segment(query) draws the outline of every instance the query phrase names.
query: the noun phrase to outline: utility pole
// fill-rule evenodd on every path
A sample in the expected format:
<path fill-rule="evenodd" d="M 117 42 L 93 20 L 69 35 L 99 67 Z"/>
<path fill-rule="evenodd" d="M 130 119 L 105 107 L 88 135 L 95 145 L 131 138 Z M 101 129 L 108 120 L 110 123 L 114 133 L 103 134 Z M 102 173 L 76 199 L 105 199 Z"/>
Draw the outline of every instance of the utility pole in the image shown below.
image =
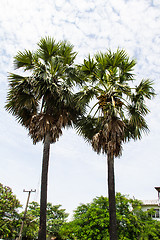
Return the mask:
<path fill-rule="evenodd" d="M 21 240 L 22 238 L 22 233 L 25 219 L 27 211 L 27 209 L 28 205 L 31 192 L 36 192 L 36 190 L 32 190 L 32 189 L 29 191 L 23 190 L 23 192 L 28 192 L 28 196 L 26 205 L 23 219 L 22 220 L 21 228 L 20 231 L 18 240 Z"/>

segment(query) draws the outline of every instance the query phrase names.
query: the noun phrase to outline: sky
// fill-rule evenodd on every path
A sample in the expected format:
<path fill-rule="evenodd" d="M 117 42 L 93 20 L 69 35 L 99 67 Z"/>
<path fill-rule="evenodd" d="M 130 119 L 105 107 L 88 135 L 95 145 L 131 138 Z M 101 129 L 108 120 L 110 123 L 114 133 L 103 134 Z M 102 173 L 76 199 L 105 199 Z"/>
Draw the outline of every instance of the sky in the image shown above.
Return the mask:
<path fill-rule="evenodd" d="M 9 72 L 15 72 L 13 65 L 13 58 L 17 52 L 25 49 L 32 50 L 36 49 L 37 43 L 43 37 L 50 36 L 58 40 L 69 40 L 74 46 L 74 50 L 78 52 L 76 63 L 80 63 L 87 57 L 89 53 L 92 55 L 99 51 L 105 52 L 108 48 L 114 51 L 118 48 L 125 49 L 131 59 L 137 59 L 137 64 L 134 71 L 137 84 L 142 79 L 149 79 L 153 81 L 155 90 L 157 95 L 152 101 L 146 102 L 150 112 L 146 118 L 150 131 L 148 135 L 144 135 L 141 141 L 131 141 L 123 146 L 123 153 L 121 157 L 115 160 L 115 169 L 116 191 L 129 196 L 142 200 L 157 199 L 157 191 L 153 188 L 160 185 L 160 153 L 159 149 L 160 145 L 160 0 L 154 0 L 42 0 L 0 0 L 0 131 L 0 181 L 3 185 L 11 187 L 13 192 L 24 206 L 26 204 L 27 196 L 23 189 L 27 190 L 36 189 L 36 193 L 31 194 L 30 201 L 39 201 L 41 172 L 42 156 L 43 147 L 41 143 L 34 145 L 28 135 L 27 130 L 17 123 L 14 117 L 5 111 L 4 107 L 6 100 L 8 85 L 7 77 Z M 72 214 L 74 209 L 81 203 L 87 203 L 97 196 L 107 196 L 108 188 L 107 190 L 106 155 L 98 155 L 94 152 L 89 144 L 85 143 L 82 137 L 78 136 L 74 129 L 63 130 L 63 136 L 56 143 L 51 145 L 51 149 L 49 171 L 48 194 L 48 201 L 54 204 L 60 204 L 65 208 L 68 213 Z"/>

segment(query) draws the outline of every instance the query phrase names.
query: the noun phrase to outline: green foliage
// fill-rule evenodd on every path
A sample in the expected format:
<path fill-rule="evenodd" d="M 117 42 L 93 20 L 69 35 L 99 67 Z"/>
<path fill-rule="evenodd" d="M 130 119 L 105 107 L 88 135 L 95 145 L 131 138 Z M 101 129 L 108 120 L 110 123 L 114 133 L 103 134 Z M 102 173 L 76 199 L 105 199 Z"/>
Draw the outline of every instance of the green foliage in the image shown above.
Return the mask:
<path fill-rule="evenodd" d="M 102 237 L 108 236 L 108 234 L 107 230 L 109 225 L 109 221 L 106 222 L 105 219 L 109 217 L 108 208 L 108 201 L 106 201 L 106 198 L 102 197 L 98 198 L 95 198 L 91 204 L 83 205 L 83 204 L 75 210 L 74 219 L 76 226 L 77 224 L 76 232 L 76 236 L 80 239 L 96 239 L 102 239 Z M 83 227 L 83 231 L 81 231 L 82 229 Z"/>
<path fill-rule="evenodd" d="M 60 229 L 66 221 L 68 215 L 69 214 L 65 213 L 65 209 L 60 209 L 61 207 L 61 205 L 53 205 L 50 203 L 48 203 L 47 206 L 47 231 L 48 235 L 56 237 L 57 240 L 61 240 L 60 233 Z"/>
<path fill-rule="evenodd" d="M 24 214 L 24 212 L 18 213 L 18 209 L 22 206 L 15 196 L 10 188 L 6 186 L 3 186 L 0 182 L 0 238 L 8 239 L 12 239 L 19 235 L 19 233 Z M 65 209 L 61 209 L 61 205 L 53 205 L 49 202 L 47 205 L 47 235 L 52 237 L 56 237 L 57 240 L 61 240 L 60 231 L 61 227 L 63 226 L 67 219 L 68 215 L 65 211 Z M 24 240 L 26 239 L 29 240 L 37 239 L 38 235 L 39 225 L 40 211 L 40 207 L 38 203 L 36 202 L 31 202 L 28 207 L 27 213 L 25 218 L 23 230 L 22 235 Z"/>
<path fill-rule="evenodd" d="M 59 240 L 61 239 L 60 234 L 60 229 L 66 221 L 68 215 L 65 211 L 65 209 L 63 209 L 62 210 L 61 205 L 52 205 L 51 203 L 47 203 L 47 235 L 52 237 L 56 237 L 57 240 Z M 28 239 L 37 239 L 38 235 L 39 223 L 40 211 L 40 207 L 38 203 L 37 202 L 33 202 L 29 204 L 27 213 L 24 225 L 23 232 L 23 238 Z M 21 218 L 23 218 L 23 213 L 24 215 L 23 211 L 21 214 Z"/>
<path fill-rule="evenodd" d="M 27 212 L 25 219 L 24 224 L 22 235 L 23 239 L 37 239 L 39 227 L 39 222 L 40 208 L 38 203 L 37 202 L 33 202 L 29 204 Z M 20 213 L 20 217 L 23 221 L 24 212 L 22 212 Z M 21 222 L 19 225 L 19 230 L 21 226 Z"/>
<path fill-rule="evenodd" d="M 73 220 L 69 222 L 66 222 L 68 215 L 61 207 L 61 205 L 53 205 L 50 203 L 47 204 L 47 236 L 56 237 L 57 240 L 67 239 L 76 240 L 74 239 L 83 240 L 83 239 L 90 240 L 105 240 L 109 239 L 109 205 L 108 198 L 102 196 L 94 198 L 92 202 L 87 204 L 82 204 L 74 211 Z M 151 217 L 154 211 L 153 208 L 145 212 L 142 209 L 141 202 L 135 199 L 131 199 L 117 192 L 116 197 L 117 225 L 118 229 L 118 240 L 156 240 L 160 239 L 160 222 L 152 219 Z M 13 194 L 11 189 L 0 184 L 0 238 L 12 239 L 18 236 L 21 224 L 20 219 L 23 219 L 24 212 L 18 214 L 18 208 L 22 206 Z M 40 206 L 36 201 L 29 204 L 23 230 L 23 239 L 32 240 L 37 239 L 39 226 Z"/>
<path fill-rule="evenodd" d="M 83 240 L 81 239 L 94 240 L 98 239 L 100 240 L 104 238 L 105 239 L 109 236 L 108 232 L 109 222 L 108 201 L 109 200 L 105 198 L 101 196 L 101 197 L 93 199 L 93 202 L 89 204 L 81 204 L 74 212 L 74 220 L 68 223 L 67 223 L 62 227 L 61 231 L 61 235 L 65 237 L 61 239 L 67 239 L 67 237 L 70 239 L 78 239 Z"/>
<path fill-rule="evenodd" d="M 87 204 L 80 204 L 74 212 L 73 221 L 69 222 L 62 226 L 61 231 L 62 239 L 77 239 L 81 240 L 84 239 L 91 240 L 98 239 L 103 240 L 109 239 L 109 206 L 108 199 L 102 196 L 100 197 L 96 197 L 91 203 Z M 141 202 L 135 199 L 130 199 L 123 195 L 117 192 L 116 197 L 117 225 L 118 231 L 118 239 L 121 240 L 155 240 L 160 239 L 160 222 L 152 220 L 150 212 L 154 210 L 151 210 L 144 212 L 142 210 Z"/>
<path fill-rule="evenodd" d="M 15 237 L 15 236 L 17 232 L 17 226 L 19 221 L 18 208 L 19 208 L 21 207 L 20 203 L 15 196 L 10 188 L 6 186 L 3 186 L 0 182 L 0 237 L 3 238 L 8 238 Z"/>

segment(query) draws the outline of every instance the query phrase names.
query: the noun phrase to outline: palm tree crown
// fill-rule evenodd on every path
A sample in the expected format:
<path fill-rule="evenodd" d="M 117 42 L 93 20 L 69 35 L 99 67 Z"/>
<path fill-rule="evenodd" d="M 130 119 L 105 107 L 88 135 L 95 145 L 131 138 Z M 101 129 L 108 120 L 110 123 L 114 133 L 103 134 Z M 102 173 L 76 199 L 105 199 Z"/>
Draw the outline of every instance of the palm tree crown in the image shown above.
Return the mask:
<path fill-rule="evenodd" d="M 73 46 L 65 41 L 56 43 L 54 39 L 49 37 L 47 38 L 42 38 L 38 44 L 38 49 L 34 52 L 29 51 L 19 52 L 14 59 L 14 65 L 16 69 L 23 69 L 24 72 L 29 72 L 28 76 L 23 76 L 12 73 L 9 74 L 9 90 L 7 100 L 6 109 L 17 118 L 18 122 L 29 129 L 29 133 L 34 143 L 44 140 L 45 135 L 49 132 L 52 143 L 56 141 L 62 133 L 62 127 L 69 126 L 74 120 L 80 112 L 79 107 L 75 108 L 75 104 L 74 95 L 71 90 L 74 85 L 78 83 L 78 82 L 70 76 L 74 74 L 73 62 L 77 54 L 73 50 Z"/>
<path fill-rule="evenodd" d="M 93 98 L 95 103 L 86 119 L 82 117 L 77 127 L 80 134 L 90 141 L 91 139 L 94 150 L 99 153 L 102 152 L 107 154 L 109 150 L 109 146 L 102 144 L 102 138 L 104 138 L 105 142 L 109 144 L 109 139 L 113 138 L 114 146 L 117 141 L 117 145 L 114 156 L 117 157 L 121 152 L 120 141 L 127 141 L 131 139 L 141 139 L 142 132 L 148 132 L 148 127 L 144 118 L 149 111 L 145 103 L 145 99 L 150 99 L 155 95 L 151 80 L 142 80 L 139 85 L 135 87 L 133 86 L 134 78 L 133 69 L 136 64 L 136 60 L 130 60 L 125 51 L 118 49 L 117 52 L 113 53 L 109 50 L 106 54 L 100 53 L 96 54 L 93 59 L 89 56 L 88 60 L 84 60 L 84 64 L 80 66 L 81 69 L 88 84 L 79 94 L 79 101 L 89 103 Z M 98 139 L 101 138 L 101 143 L 98 144 Z M 94 114 L 90 115 L 94 112 Z"/>

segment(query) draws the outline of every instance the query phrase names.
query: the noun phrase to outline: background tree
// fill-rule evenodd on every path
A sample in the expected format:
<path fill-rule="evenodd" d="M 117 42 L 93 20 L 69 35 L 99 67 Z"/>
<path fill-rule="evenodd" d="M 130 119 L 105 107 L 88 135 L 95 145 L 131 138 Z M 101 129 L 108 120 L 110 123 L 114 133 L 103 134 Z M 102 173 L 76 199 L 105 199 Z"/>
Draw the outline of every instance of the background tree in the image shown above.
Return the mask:
<path fill-rule="evenodd" d="M 68 216 L 64 209 L 61 208 L 61 205 L 52 205 L 51 203 L 47 203 L 47 219 L 46 223 L 47 227 L 47 235 L 51 237 L 58 239 L 56 240 L 61 239 L 60 234 L 60 229 L 66 221 Z M 38 231 L 40 215 L 40 207 L 38 203 L 36 202 L 31 202 L 29 205 L 27 213 L 23 231 L 23 239 L 28 239 L 26 240 L 33 239 L 37 239 L 38 235 Z M 23 216 L 23 211 L 21 214 L 22 218 Z"/>
<path fill-rule="evenodd" d="M 58 240 L 61 240 L 60 230 L 62 226 L 63 226 L 66 221 L 69 214 L 66 213 L 64 208 L 63 210 L 61 207 L 61 205 L 53 205 L 50 203 L 48 203 L 47 206 L 47 234 L 52 237 L 54 237 Z"/>
<path fill-rule="evenodd" d="M 28 239 L 26 240 L 37 239 L 38 237 L 39 222 L 40 218 L 40 207 L 38 203 L 36 202 L 31 202 L 29 204 L 26 216 L 24 223 L 24 225 L 22 235 L 22 239 Z M 24 214 L 24 212 L 21 212 L 20 215 L 21 218 L 23 218 Z M 19 228 L 20 230 L 20 225 Z"/>
<path fill-rule="evenodd" d="M 100 198 L 95 198 L 91 204 L 83 204 L 78 207 L 75 211 L 74 216 L 76 228 L 75 229 L 75 235 L 76 235 L 78 239 L 99 240 L 104 238 L 105 239 L 109 236 L 108 232 L 109 222 L 108 202 L 108 201 L 109 200 L 101 196 Z M 108 219 L 107 221 L 105 220 Z"/>
<path fill-rule="evenodd" d="M 41 187 L 40 208 L 40 217 L 39 240 L 46 240 L 46 217 L 47 195 L 47 189 L 49 158 L 50 144 L 56 142 L 62 134 L 62 128 L 72 126 L 72 124 L 77 118 L 81 112 L 80 106 L 77 106 L 72 89 L 74 85 L 80 82 L 78 78 L 75 78 L 75 70 L 73 64 L 76 54 L 73 50 L 73 46 L 65 41 L 57 42 L 52 38 L 48 37 L 46 38 L 42 38 L 38 44 L 37 50 L 33 52 L 26 50 L 22 52 L 18 52 L 14 59 L 14 63 L 15 69 L 21 69 L 25 72 L 24 76 L 13 73 L 9 73 L 9 88 L 7 96 L 7 103 L 5 107 L 8 112 L 15 116 L 19 123 L 28 129 L 34 144 L 42 140 L 44 144 L 42 167 Z"/>
<path fill-rule="evenodd" d="M 0 183 L 0 237 L 3 238 L 12 238 L 16 236 L 17 231 L 17 227 L 19 220 L 18 208 L 22 207 L 19 201 L 13 193 L 11 188 L 4 186 Z"/>
<path fill-rule="evenodd" d="M 79 94 L 80 103 L 89 103 L 93 98 L 96 102 L 91 110 L 88 117 L 83 117 L 79 122 L 77 127 L 79 133 L 83 135 L 87 140 L 91 142 L 93 148 L 98 154 L 102 152 L 107 155 L 108 171 L 108 187 L 109 205 L 110 227 L 110 240 L 117 240 L 116 206 L 115 197 L 114 162 L 114 158 L 122 155 L 122 144 L 131 139 L 141 139 L 142 135 L 142 132 L 148 132 L 148 127 L 144 117 L 149 111 L 146 105 L 145 101 L 152 98 L 154 95 L 154 90 L 152 86 L 152 82 L 148 80 L 143 80 L 136 86 L 133 85 L 134 78 L 133 69 L 136 63 L 135 60 L 130 60 L 125 51 L 118 49 L 117 51 L 112 53 L 110 50 L 105 53 L 96 53 L 93 58 L 89 56 L 80 67 L 81 70 L 84 75 L 84 79 L 88 83 Z"/>
<path fill-rule="evenodd" d="M 81 240 L 83 239 L 92 240 L 97 239 L 104 240 L 109 239 L 109 202 L 108 198 L 102 196 L 94 198 L 92 202 L 87 204 L 80 204 L 74 212 L 73 221 L 69 222 L 62 226 L 61 231 L 62 235 L 62 239 L 77 239 Z M 118 239 L 123 240 L 138 240 L 148 240 L 146 239 L 154 240 L 159 239 L 160 235 L 160 222 L 156 221 L 152 219 L 150 213 L 154 210 L 150 210 L 145 212 L 142 211 L 141 202 L 135 199 L 131 199 L 117 192 L 116 197 L 117 223 L 118 231 Z"/>

